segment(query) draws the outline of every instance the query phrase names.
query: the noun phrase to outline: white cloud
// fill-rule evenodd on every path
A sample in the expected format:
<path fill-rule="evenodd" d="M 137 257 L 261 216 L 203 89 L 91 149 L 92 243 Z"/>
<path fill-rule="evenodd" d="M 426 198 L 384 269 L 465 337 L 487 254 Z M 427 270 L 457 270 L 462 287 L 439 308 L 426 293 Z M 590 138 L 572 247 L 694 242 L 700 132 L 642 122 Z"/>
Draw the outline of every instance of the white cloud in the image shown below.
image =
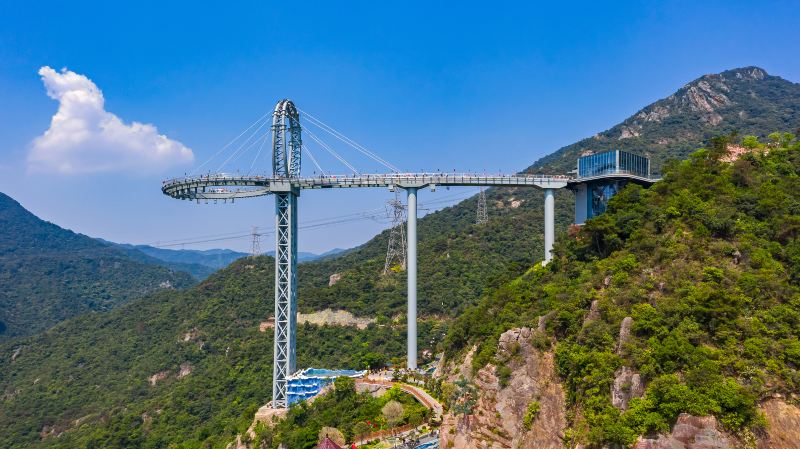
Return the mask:
<path fill-rule="evenodd" d="M 58 72 L 46 66 L 39 69 L 48 96 L 60 102 L 58 111 L 52 118 L 50 128 L 42 135 L 33 140 L 28 157 L 28 166 L 31 171 L 67 174 L 131 171 L 141 173 L 149 173 L 161 171 L 171 166 L 191 163 L 194 159 L 193 151 L 181 143 L 160 134 L 154 125 L 135 122 L 127 124 L 114 114 L 105 110 L 103 94 L 97 86 L 87 77 L 65 69 Z"/>

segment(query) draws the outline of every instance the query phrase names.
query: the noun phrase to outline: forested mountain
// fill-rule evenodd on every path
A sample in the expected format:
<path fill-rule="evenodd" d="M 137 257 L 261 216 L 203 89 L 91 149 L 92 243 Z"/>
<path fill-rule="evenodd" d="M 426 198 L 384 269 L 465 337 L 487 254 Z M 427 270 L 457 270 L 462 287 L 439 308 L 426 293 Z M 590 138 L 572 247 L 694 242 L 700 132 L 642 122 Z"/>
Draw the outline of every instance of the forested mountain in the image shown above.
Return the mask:
<path fill-rule="evenodd" d="M 90 311 L 103 311 L 134 298 L 165 288 L 181 288 L 191 285 L 194 281 L 188 274 L 169 270 L 159 266 L 142 254 L 142 260 L 134 260 L 123 252 L 86 236 L 64 229 L 36 217 L 7 195 L 0 193 L 0 268 L 0 339 L 32 334 L 70 317 Z"/>
<path fill-rule="evenodd" d="M 259 332 L 260 324 L 272 315 L 272 260 L 264 257 L 240 260 L 195 287 L 182 292 L 165 291 L 135 301 L 104 314 L 89 314 L 64 322 L 39 336 L 0 345 L 1 356 L 14 362 L 0 364 L 0 447 L 165 447 L 172 443 L 179 447 L 223 446 L 248 425 L 256 408 L 270 399 L 272 331 Z M 506 291 L 542 257 L 542 197 L 537 190 L 491 189 L 488 193 L 489 223 L 475 226 L 475 197 L 425 217 L 419 222 L 419 309 L 425 320 L 420 326 L 420 350 L 436 343 L 451 321 L 484 297 L 495 298 L 494 291 Z M 703 146 L 707 137 L 735 129 L 750 130 L 760 122 L 765 128 L 748 132 L 759 135 L 778 129 L 794 129 L 798 123 L 800 85 L 767 75 L 760 69 L 746 68 L 700 78 L 676 93 L 673 108 L 659 121 L 648 121 L 638 128 L 639 137 L 590 139 L 563 149 L 533 166 L 532 171 L 567 172 L 581 150 L 630 149 L 634 139 L 640 139 L 636 152 L 649 152 L 657 165 L 669 157 L 686 158 L 692 149 Z M 367 243 L 340 256 L 301 264 L 298 273 L 300 311 L 343 308 L 359 315 L 397 316 L 405 310 L 405 272 L 382 275 L 388 232 L 383 232 Z M 404 326 L 383 319 L 362 332 L 354 328 L 301 326 L 298 335 L 298 366 L 358 367 L 370 363 L 380 352 L 391 358 L 403 355 Z M 712 79 L 724 79 L 726 100 L 700 116 L 696 110 L 702 96 L 692 94 Z M 450 347 L 452 352 L 470 342 L 489 341 L 508 319 L 486 319 L 486 333 L 466 332 L 460 323 Z M 564 191 L 557 195 L 557 224 L 563 231 L 574 215 L 572 193 Z M 502 309 L 508 314 L 526 319 L 533 312 Z M 565 235 L 560 236 L 559 257 L 567 257 Z M 669 140 L 662 144 L 649 144 L 650 133 Z M 578 311 L 564 317 L 568 324 L 577 320 Z M 568 265 L 557 261 L 545 273 Z M 573 326 L 568 329 L 576 342 L 582 344 Z M 735 104 L 747 113 L 728 111 Z M 572 375 L 566 358 L 565 378 Z M 481 360 L 492 360 L 488 350 Z"/>
<path fill-rule="evenodd" d="M 552 351 L 568 402 L 563 418 L 568 424 L 562 435 L 548 436 L 558 442 L 563 435 L 567 444 L 590 444 L 595 447 L 633 444 L 639 435 L 669 432 L 681 412 L 697 416 L 714 415 L 731 437 L 753 442 L 785 429 L 768 429 L 757 408 L 763 400 L 796 396 L 800 383 L 800 195 L 800 143 L 789 133 L 773 135 L 769 145 L 756 145 L 752 136 L 743 142 L 754 151 L 728 163 L 724 139 L 716 139 L 713 146 L 693 153 L 687 161 L 666 165 L 664 180 L 647 189 L 631 184 L 611 200 L 607 212 L 585 224 L 575 235 L 559 240 L 553 261 L 546 268 L 536 267 L 467 310 L 451 327 L 445 342 L 450 359 L 478 344 L 471 366 L 476 371 L 490 362 L 499 377 L 511 375 L 512 356 L 498 351 L 498 337 L 509 328 L 535 329 L 530 341 L 543 353 Z M 559 411 L 548 410 L 552 419 Z"/>
<path fill-rule="evenodd" d="M 620 149 L 651 156 L 654 171 L 659 172 L 665 160 L 686 158 L 690 152 L 705 145 L 710 137 L 734 132 L 763 136 L 775 130 L 793 130 L 800 126 L 800 85 L 766 73 L 762 68 L 748 67 L 697 78 L 667 98 L 649 105 L 618 125 L 593 137 L 562 148 L 532 165 L 527 172 L 561 174 L 575 169 L 576 161 L 581 152 Z M 543 255 L 543 197 L 538 189 L 504 189 L 489 189 L 487 199 L 490 221 L 484 226 L 474 226 L 477 201 L 474 197 L 424 218 L 419 222 L 419 313 L 441 316 L 456 316 L 488 289 L 522 273 Z M 379 275 L 384 263 L 388 232 L 384 232 L 364 245 L 340 257 L 312 263 L 301 269 L 300 283 L 306 287 L 302 292 L 300 308 L 321 308 L 328 304 L 336 304 L 362 315 L 378 313 L 389 315 L 402 312 L 405 302 L 405 273 L 387 277 Z M 559 191 L 556 197 L 557 227 L 563 231 L 574 218 L 574 197 L 569 191 Z M 328 287 L 329 275 L 341 272 L 342 278 L 333 288 Z M 439 194 L 425 191 L 424 196 L 434 198 Z"/>
<path fill-rule="evenodd" d="M 35 337 L 0 344 L 0 447 L 126 448 L 137 447 L 203 447 L 202 442 L 221 448 L 250 425 L 255 410 L 271 398 L 273 331 L 264 325 L 273 312 L 274 263 L 269 256 L 240 259 L 193 288 L 180 291 L 166 290 L 102 313 L 85 314 L 59 324 Z M 298 366 L 323 366 L 333 368 L 362 367 L 402 355 L 405 349 L 404 324 L 388 324 L 359 330 L 354 327 L 322 327 L 300 325 L 298 335 Z M 443 331 L 436 322 L 420 322 L 421 349 L 430 348 L 431 336 L 441 336 Z"/>

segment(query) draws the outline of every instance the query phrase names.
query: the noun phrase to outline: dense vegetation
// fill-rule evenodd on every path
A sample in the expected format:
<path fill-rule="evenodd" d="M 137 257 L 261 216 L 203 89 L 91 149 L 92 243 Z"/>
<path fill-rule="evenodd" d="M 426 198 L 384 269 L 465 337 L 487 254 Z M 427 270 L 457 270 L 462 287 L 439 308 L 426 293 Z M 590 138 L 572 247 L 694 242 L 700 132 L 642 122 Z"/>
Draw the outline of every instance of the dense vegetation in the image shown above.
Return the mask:
<path fill-rule="evenodd" d="M 493 360 L 499 334 L 516 326 L 536 326 L 539 316 L 548 315 L 547 336 L 551 338 L 571 409 L 568 439 L 596 444 L 631 444 L 638 434 L 668 430 L 679 413 L 713 414 L 731 431 L 746 432 L 764 425 L 756 409 L 759 400 L 775 393 L 796 392 L 800 386 L 800 198 L 800 143 L 789 133 L 771 135 L 767 146 L 751 135 L 742 142 L 755 150 L 732 163 L 719 161 L 726 153 L 726 138 L 713 139 L 711 147 L 694 152 L 688 160 L 666 165 L 664 180 L 647 189 L 631 184 L 610 201 L 608 212 L 590 221 L 574 234 L 560 238 L 554 261 L 545 268 L 535 268 L 470 309 L 453 324 L 445 342 L 451 355 L 475 342 L 481 343 L 473 365 L 475 369 Z M 625 365 L 642 374 L 647 386 L 643 398 L 631 400 L 630 408 L 623 412 L 612 406 L 610 391 L 616 370 Z M 618 348 L 619 326 L 625 316 L 633 317 L 632 336 Z M 544 349 L 551 345 L 542 335 L 537 340 Z M 587 317 L 593 301 L 597 316 Z"/>
<path fill-rule="evenodd" d="M 23 335 L 31 335 L 67 318 L 90 311 L 106 310 L 137 297 L 165 288 L 182 288 L 193 284 L 194 280 L 188 274 L 169 270 L 143 254 L 136 258 L 89 237 L 66 230 L 37 218 L 8 196 L 0 193 L 0 302 L 0 339 Z"/>
<path fill-rule="evenodd" d="M 260 333 L 258 325 L 272 315 L 274 267 L 272 258 L 241 259 L 197 286 L 183 291 L 165 291 L 131 302 L 104 313 L 90 313 L 64 322 L 35 337 L 0 344 L 0 353 L 6 361 L 15 353 L 14 361 L 0 363 L 0 447 L 95 447 L 99 448 L 166 447 L 172 443 L 182 448 L 223 447 L 248 427 L 257 408 L 270 400 L 272 375 L 272 329 Z M 298 367 L 359 368 L 401 357 L 405 351 L 405 326 L 388 323 L 367 328 L 299 326 L 298 333 Z M 430 348 L 431 340 L 443 330 L 428 320 L 419 324 L 421 350 Z"/>
<path fill-rule="evenodd" d="M 291 408 L 286 418 L 273 427 L 262 426 L 257 429 L 257 447 L 277 448 L 281 443 L 290 448 L 313 449 L 319 441 L 318 436 L 323 426 L 339 428 L 348 443 L 375 431 L 409 423 L 419 425 L 430 412 L 410 395 L 395 387 L 379 397 L 374 397 L 368 393 L 357 393 L 352 379 L 340 378 L 335 381 L 335 389 L 315 399 L 310 405 L 303 402 Z M 388 423 L 381 410 L 390 401 L 396 401 L 403 406 L 403 417 L 395 423 Z"/>

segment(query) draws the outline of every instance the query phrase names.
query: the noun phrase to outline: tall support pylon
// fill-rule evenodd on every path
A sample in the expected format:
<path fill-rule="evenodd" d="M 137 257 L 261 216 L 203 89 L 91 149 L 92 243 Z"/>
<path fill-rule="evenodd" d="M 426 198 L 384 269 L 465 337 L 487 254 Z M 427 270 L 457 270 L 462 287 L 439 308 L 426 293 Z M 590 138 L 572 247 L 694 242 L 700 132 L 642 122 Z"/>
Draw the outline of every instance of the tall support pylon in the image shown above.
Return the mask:
<path fill-rule="evenodd" d="M 407 195 L 408 217 L 408 223 L 407 280 L 407 369 L 416 370 L 417 366 L 417 193 L 418 189 L 415 186 L 406 188 Z"/>
<path fill-rule="evenodd" d="M 554 199 L 555 190 L 551 188 L 544 188 L 544 243 L 545 255 L 543 265 L 547 264 L 552 258 L 552 250 L 554 245 L 555 231 L 555 222 Z"/>
<path fill-rule="evenodd" d="M 387 202 L 387 213 L 393 222 L 390 231 L 385 264 L 382 274 L 387 275 L 395 265 L 400 265 L 404 271 L 406 268 L 406 250 L 404 222 L 405 222 L 405 207 L 395 192 L 395 199 Z"/>
<path fill-rule="evenodd" d="M 297 198 L 300 192 L 288 182 L 291 178 L 298 178 L 300 173 L 301 132 L 298 113 L 293 103 L 288 100 L 282 100 L 276 105 L 273 115 L 272 133 L 273 137 L 273 177 L 287 180 L 284 186 L 276 185 L 273 189 L 275 196 L 276 239 L 275 274 L 275 323 L 272 408 L 288 408 L 287 378 L 296 371 L 296 356 L 297 268 Z"/>
<path fill-rule="evenodd" d="M 485 224 L 488 220 L 488 214 L 486 202 L 486 195 L 483 187 L 481 187 L 479 192 L 477 208 L 476 217 L 476 224 L 479 225 Z"/>

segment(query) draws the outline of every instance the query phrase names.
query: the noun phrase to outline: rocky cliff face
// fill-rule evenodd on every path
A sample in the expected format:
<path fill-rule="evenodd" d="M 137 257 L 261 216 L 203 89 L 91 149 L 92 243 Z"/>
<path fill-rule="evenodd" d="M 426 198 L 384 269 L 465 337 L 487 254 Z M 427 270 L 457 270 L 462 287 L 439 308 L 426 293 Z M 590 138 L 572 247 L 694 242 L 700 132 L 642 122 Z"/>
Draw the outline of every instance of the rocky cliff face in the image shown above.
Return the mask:
<path fill-rule="evenodd" d="M 536 336 L 538 329 L 516 328 L 505 332 L 499 339 L 497 358 L 512 371 L 509 377 L 498 375 L 499 367 L 489 364 L 472 376 L 470 367 L 475 347 L 459 365 L 439 372 L 453 382 L 463 375 L 476 386 L 479 396 L 472 415 L 464 417 L 451 412 L 445 415 L 441 429 L 441 447 L 452 449 L 560 449 L 565 447 L 564 438 L 567 425 L 567 412 L 562 386 L 556 373 L 552 351 L 539 351 L 532 344 L 532 337 Z M 724 430 L 713 416 L 698 417 L 682 413 L 668 434 L 641 436 L 632 449 L 800 449 L 800 407 L 787 402 L 783 397 L 775 397 L 764 402 L 760 408 L 767 422 L 766 430 L 760 435 L 745 433 L 735 435 Z M 632 397 L 640 397 L 645 389 L 639 374 L 627 367 L 620 367 L 610 392 L 614 405 L 624 411 Z M 632 321 L 629 317 L 621 322 L 618 350 L 623 352 Z M 532 403 L 538 403 L 538 413 L 526 423 L 526 416 Z M 574 449 L 585 449 L 581 444 Z"/>
<path fill-rule="evenodd" d="M 531 338 L 535 331 L 528 328 L 520 328 L 507 331 L 501 336 L 498 348 L 498 356 L 512 372 L 502 383 L 497 374 L 497 367 L 488 365 L 479 371 L 471 380 L 479 390 L 480 395 L 473 415 L 465 418 L 451 414 L 445 416 L 441 431 L 442 447 L 460 449 L 507 449 L 526 448 L 559 449 L 563 447 L 562 438 L 566 423 L 564 394 L 556 375 L 552 352 L 541 352 L 532 346 Z M 539 411 L 527 424 L 525 417 L 532 403 L 538 403 Z M 457 370 L 465 374 L 470 372 L 467 364 Z"/>
<path fill-rule="evenodd" d="M 680 415 L 670 433 L 651 437 L 641 437 L 632 449 L 795 449 L 800 448 L 800 408 L 785 401 L 781 398 L 773 398 L 764 402 L 760 408 L 767 422 L 766 431 L 759 435 L 747 434 L 733 435 L 722 430 L 714 417 L 698 417 L 685 414 Z"/>

